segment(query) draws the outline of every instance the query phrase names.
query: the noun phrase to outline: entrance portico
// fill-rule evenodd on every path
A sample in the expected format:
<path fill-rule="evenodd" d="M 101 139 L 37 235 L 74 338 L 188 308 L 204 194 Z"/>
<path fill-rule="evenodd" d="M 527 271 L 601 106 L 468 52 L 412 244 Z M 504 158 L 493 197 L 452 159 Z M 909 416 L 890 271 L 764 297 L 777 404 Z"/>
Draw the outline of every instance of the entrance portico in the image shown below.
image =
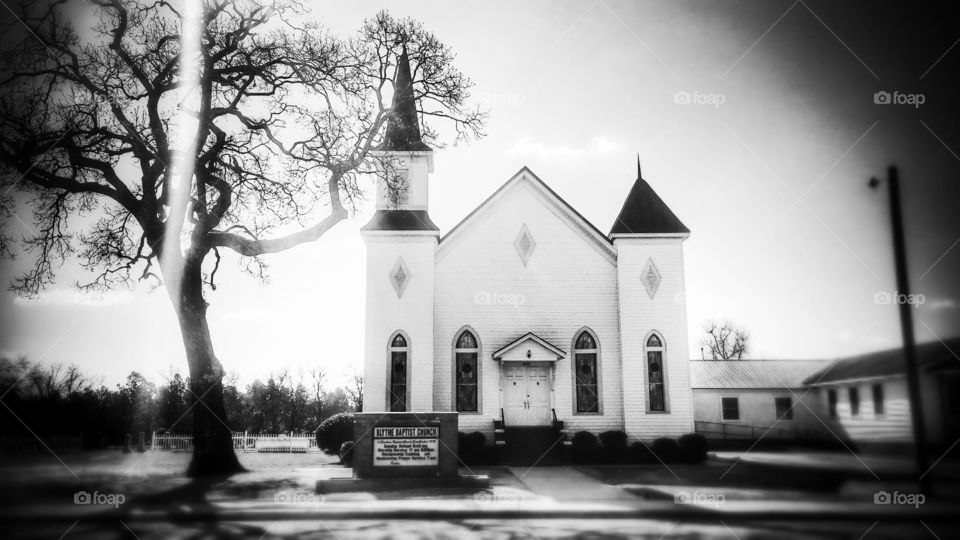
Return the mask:
<path fill-rule="evenodd" d="M 554 401 L 555 363 L 566 356 L 565 352 L 532 333 L 528 333 L 493 353 L 493 358 L 500 363 L 500 403 L 505 424 L 509 426 L 551 426 L 553 418 Z"/>

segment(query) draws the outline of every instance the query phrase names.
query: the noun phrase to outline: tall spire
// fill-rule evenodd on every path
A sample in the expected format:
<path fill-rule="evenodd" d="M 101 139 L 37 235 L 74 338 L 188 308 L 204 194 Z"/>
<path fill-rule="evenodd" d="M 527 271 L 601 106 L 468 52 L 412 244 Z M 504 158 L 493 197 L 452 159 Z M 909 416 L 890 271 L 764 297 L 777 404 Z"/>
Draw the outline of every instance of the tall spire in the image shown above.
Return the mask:
<path fill-rule="evenodd" d="M 644 234 L 688 234 L 689 230 L 654 191 L 647 181 L 642 178 L 638 154 L 637 169 L 637 178 L 625 201 L 621 210 L 610 232 L 610 237 Z"/>
<path fill-rule="evenodd" d="M 406 46 L 403 42 L 401 54 L 399 58 L 394 81 L 394 94 L 392 100 L 392 114 L 388 120 L 383 142 L 377 149 L 383 151 L 431 151 L 432 149 L 422 142 L 410 65 Z"/>

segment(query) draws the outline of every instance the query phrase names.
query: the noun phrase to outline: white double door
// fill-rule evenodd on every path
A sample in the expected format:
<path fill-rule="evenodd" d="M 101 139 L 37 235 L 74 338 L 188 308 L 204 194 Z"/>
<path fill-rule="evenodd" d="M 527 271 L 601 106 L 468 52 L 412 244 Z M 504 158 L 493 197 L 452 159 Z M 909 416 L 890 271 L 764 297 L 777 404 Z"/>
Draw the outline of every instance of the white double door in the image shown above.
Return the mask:
<path fill-rule="evenodd" d="M 524 365 L 506 364 L 503 368 L 502 393 L 504 419 L 507 426 L 537 426 L 550 425 L 552 421 L 550 379 L 551 365 L 531 364 Z"/>

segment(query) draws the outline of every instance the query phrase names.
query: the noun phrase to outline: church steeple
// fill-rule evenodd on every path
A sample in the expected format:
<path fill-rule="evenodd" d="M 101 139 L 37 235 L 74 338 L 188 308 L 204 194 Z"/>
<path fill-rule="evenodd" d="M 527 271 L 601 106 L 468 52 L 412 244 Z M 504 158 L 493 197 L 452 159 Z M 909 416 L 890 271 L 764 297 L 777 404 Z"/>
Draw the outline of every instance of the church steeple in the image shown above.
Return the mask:
<path fill-rule="evenodd" d="M 391 108 L 392 112 L 387 122 L 383 143 L 376 149 L 383 151 L 394 151 L 413 152 L 432 151 L 432 149 L 422 141 L 412 77 L 406 44 L 403 44 L 395 75 L 394 85 L 394 91 Z"/>
<path fill-rule="evenodd" d="M 383 141 L 370 152 L 371 157 L 378 158 L 381 178 L 377 185 L 376 211 L 370 222 L 363 227 L 362 231 L 391 231 L 398 232 L 425 231 L 435 236 L 439 230 L 428 215 L 429 188 L 429 175 L 433 170 L 433 150 L 423 142 L 419 124 L 417 104 L 408 52 L 404 43 L 398 61 L 394 82 L 394 92 L 390 114 L 387 120 Z"/>
<path fill-rule="evenodd" d="M 637 166 L 637 178 L 623 205 L 621 210 L 610 232 L 610 237 L 640 235 L 663 234 L 689 234 L 689 230 L 654 191 L 647 181 L 643 179 L 638 155 Z"/>

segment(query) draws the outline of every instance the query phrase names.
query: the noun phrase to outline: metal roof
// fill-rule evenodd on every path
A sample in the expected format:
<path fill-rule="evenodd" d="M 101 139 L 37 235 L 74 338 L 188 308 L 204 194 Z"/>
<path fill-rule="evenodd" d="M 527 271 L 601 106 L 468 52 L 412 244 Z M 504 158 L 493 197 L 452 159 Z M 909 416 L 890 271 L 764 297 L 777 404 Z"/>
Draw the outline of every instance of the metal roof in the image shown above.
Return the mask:
<path fill-rule="evenodd" d="M 753 389 L 804 388 L 803 380 L 830 364 L 829 360 L 690 360 L 691 387 L 695 389 Z"/>
<path fill-rule="evenodd" d="M 819 371 L 810 375 L 804 382 L 811 385 L 830 383 L 841 381 L 900 375 L 905 373 L 905 361 L 902 348 L 895 348 L 836 360 Z M 935 341 L 918 344 L 916 348 L 917 363 L 921 371 L 932 372 L 954 370 L 960 369 L 960 338 L 952 338 L 942 341 Z"/>

